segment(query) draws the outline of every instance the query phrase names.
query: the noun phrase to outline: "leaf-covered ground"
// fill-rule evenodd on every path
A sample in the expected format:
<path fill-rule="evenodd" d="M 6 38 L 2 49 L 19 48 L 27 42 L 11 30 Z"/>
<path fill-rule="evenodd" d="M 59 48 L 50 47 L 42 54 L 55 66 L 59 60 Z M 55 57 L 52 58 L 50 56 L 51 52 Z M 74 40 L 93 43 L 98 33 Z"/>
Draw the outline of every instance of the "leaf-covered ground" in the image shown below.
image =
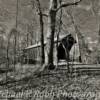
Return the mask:
<path fill-rule="evenodd" d="M 37 72 L 42 68 L 38 65 L 37 66 L 29 65 L 22 65 L 18 64 L 20 65 L 16 65 L 16 71 L 12 72 L 9 72 L 7 76 L 7 81 L 6 79 L 6 75 L 5 73 L 0 75 L 0 79 L 2 83 L 0 87 L 0 100 L 7 100 L 6 98 L 7 95 L 5 94 L 9 94 L 8 97 L 9 98 L 8 100 L 100 100 L 100 75 L 92 75 L 94 74 L 87 75 L 83 75 L 77 76 L 76 74 L 72 75 L 71 74 L 69 79 L 68 76 L 67 70 L 58 70 L 50 71 L 46 70 L 41 73 L 41 74 Z M 8 93 L 7 91 L 8 89 Z M 3 97 L 2 95 L 3 93 Z"/>

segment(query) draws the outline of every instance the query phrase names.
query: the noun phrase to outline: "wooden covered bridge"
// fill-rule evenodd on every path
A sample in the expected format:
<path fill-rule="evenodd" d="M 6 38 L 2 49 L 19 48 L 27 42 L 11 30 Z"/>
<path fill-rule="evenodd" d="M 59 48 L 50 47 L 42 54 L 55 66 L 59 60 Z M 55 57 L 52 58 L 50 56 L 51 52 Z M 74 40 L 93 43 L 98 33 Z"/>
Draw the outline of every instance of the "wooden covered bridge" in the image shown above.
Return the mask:
<path fill-rule="evenodd" d="M 71 60 L 70 55 L 71 50 L 74 44 L 77 43 L 77 42 L 73 36 L 72 34 L 69 34 L 65 35 L 61 35 L 59 36 L 58 47 L 57 46 L 57 38 L 54 38 L 54 63 L 57 63 L 58 60 Z M 40 49 L 41 43 L 39 42 L 35 44 L 28 47 L 24 49 L 24 62 L 27 63 L 25 62 L 29 63 L 33 63 L 41 61 L 40 60 Z M 44 40 L 45 50 L 45 59 L 46 57 L 45 62 L 47 62 L 47 51 L 46 46 L 47 42 L 45 41 Z"/>

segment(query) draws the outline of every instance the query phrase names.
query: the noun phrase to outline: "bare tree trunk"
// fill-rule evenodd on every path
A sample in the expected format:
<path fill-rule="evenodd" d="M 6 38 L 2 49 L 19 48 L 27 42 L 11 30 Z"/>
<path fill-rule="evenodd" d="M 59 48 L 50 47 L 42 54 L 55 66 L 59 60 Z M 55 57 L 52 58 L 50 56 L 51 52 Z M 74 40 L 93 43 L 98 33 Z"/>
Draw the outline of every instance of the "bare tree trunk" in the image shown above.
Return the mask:
<path fill-rule="evenodd" d="M 98 38 L 98 42 L 100 45 L 100 25 L 99 23 L 99 27 Z"/>
<path fill-rule="evenodd" d="M 16 59 L 16 45 L 17 41 L 16 37 L 16 33 L 13 35 L 15 35 L 14 38 L 14 69 L 15 71 Z"/>
<path fill-rule="evenodd" d="M 62 12 L 63 14 L 62 9 L 61 7 L 60 11 L 60 12 L 59 25 L 57 35 L 57 44 L 56 49 L 58 49 L 58 45 L 59 39 L 59 35 L 61 31 L 62 23 Z M 59 1 L 60 5 L 61 6 L 62 0 Z M 58 61 L 59 63 L 58 59 L 57 57 L 57 65 L 58 65 Z M 57 56 L 58 58 L 58 50 L 57 51 Z"/>
<path fill-rule="evenodd" d="M 44 34 L 43 21 L 43 17 L 41 13 L 40 16 L 40 28 L 41 34 L 40 38 L 41 44 L 41 54 L 40 52 L 41 56 L 41 64 L 44 64 L 45 63 L 45 59 L 44 48 Z"/>
<path fill-rule="evenodd" d="M 7 60 L 6 64 L 6 68 L 9 69 L 9 52 L 10 40 L 10 36 L 8 36 L 7 46 L 6 50 L 7 50 L 6 54 Z M 8 72 L 6 72 L 6 81 L 7 83 L 8 73 Z"/>
<path fill-rule="evenodd" d="M 41 64 L 44 64 L 45 63 L 45 59 L 44 46 L 44 28 L 43 15 L 41 9 L 40 1 L 39 0 L 35 0 L 37 1 L 37 5 L 39 17 L 40 27 L 40 34 L 41 48 L 41 54 L 40 52 L 41 56 Z"/>
<path fill-rule="evenodd" d="M 7 47 L 7 56 L 6 54 L 7 58 L 7 68 L 9 68 L 9 43 L 10 45 L 9 41 L 10 43 L 10 38 L 8 36 Z"/>
<path fill-rule="evenodd" d="M 29 33 L 27 33 L 27 48 L 29 45 Z"/>
<path fill-rule="evenodd" d="M 47 64 L 49 64 L 53 65 L 53 56 L 54 42 L 54 37 L 55 31 L 56 17 L 56 10 L 54 9 L 57 9 L 57 0 L 50 0 L 50 5 L 48 19 L 48 26 L 47 39 L 47 48 L 48 56 L 48 60 Z"/>
<path fill-rule="evenodd" d="M 18 21 L 18 0 L 16 2 L 17 6 L 16 4 L 16 25 L 15 26 L 16 28 L 14 32 L 14 69 L 15 71 L 16 59 L 16 48 L 17 44 L 16 46 L 17 42 L 17 33 Z"/>

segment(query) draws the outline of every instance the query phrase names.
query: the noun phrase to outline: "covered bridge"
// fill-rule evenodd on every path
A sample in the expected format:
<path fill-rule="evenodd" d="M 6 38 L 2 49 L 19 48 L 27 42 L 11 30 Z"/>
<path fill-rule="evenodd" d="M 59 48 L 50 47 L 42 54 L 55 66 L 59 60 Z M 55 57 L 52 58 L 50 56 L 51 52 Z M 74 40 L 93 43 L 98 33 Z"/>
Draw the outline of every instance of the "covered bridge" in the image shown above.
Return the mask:
<path fill-rule="evenodd" d="M 58 63 L 56 62 L 60 60 L 65 60 L 69 61 L 70 59 L 70 52 L 73 46 L 76 42 L 76 41 L 73 36 L 72 34 L 67 34 L 69 35 L 61 35 L 59 36 L 58 47 L 57 46 L 57 38 L 54 38 L 54 53 L 53 51 L 54 55 L 54 63 Z M 40 60 L 40 49 L 41 43 L 39 42 L 35 44 L 28 47 L 24 49 L 24 62 L 27 63 L 25 62 L 29 63 L 33 63 L 41 61 Z M 47 42 L 45 41 L 44 40 L 45 50 L 45 62 L 47 62 L 47 51 L 46 46 Z"/>

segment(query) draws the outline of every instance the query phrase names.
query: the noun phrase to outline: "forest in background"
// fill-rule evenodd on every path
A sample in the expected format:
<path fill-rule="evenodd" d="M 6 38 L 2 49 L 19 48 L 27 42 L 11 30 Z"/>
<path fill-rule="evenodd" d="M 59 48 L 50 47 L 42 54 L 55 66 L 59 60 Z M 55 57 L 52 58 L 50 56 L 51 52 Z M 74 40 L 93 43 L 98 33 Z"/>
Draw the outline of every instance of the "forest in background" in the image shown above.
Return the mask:
<path fill-rule="evenodd" d="M 96 40 L 98 39 L 98 35 L 99 27 L 98 27 L 100 16 L 99 18 L 100 12 L 100 1 L 98 0 L 83 0 L 79 5 L 74 8 L 76 9 L 71 9 L 71 7 L 65 8 L 63 10 L 63 17 L 62 21 L 64 26 L 63 27 L 62 32 L 63 34 L 67 34 L 68 31 L 72 33 L 74 33 L 75 32 L 72 25 L 71 26 L 71 21 L 69 16 L 68 16 L 66 12 L 70 9 L 72 12 L 74 16 L 76 22 L 79 27 L 80 30 L 86 38 L 89 37 L 91 37 L 92 41 Z M 36 12 L 35 6 L 36 5 L 32 4 L 32 0 L 19 0 L 18 9 L 18 28 L 17 28 L 19 33 L 18 34 L 18 41 L 17 41 L 20 47 L 20 49 L 22 49 L 28 46 L 37 43 L 35 42 L 40 40 L 39 22 L 38 20 L 39 16 L 37 14 L 37 10 Z M 15 28 L 16 20 L 16 0 L 0 0 L 0 57 L 2 57 L 6 55 L 6 51 L 7 43 L 8 38 L 12 29 Z M 48 12 L 49 2 L 48 0 L 40 0 L 43 12 Z M 44 34 L 48 33 L 47 32 L 47 18 L 44 17 Z M 11 41 L 11 49 L 13 49 L 13 34 L 11 37 L 10 43 Z M 68 0 L 67 2 L 69 2 Z M 45 34 L 44 36 L 46 36 Z M 59 13 L 58 14 L 59 16 Z"/>
<path fill-rule="evenodd" d="M 58 65 L 56 69 L 54 70 L 42 70 L 43 68 L 39 65 L 20 64 L 16 64 L 13 60 L 19 55 L 19 58 L 22 53 L 23 49 L 36 43 L 40 41 L 41 41 L 41 34 L 40 29 L 42 30 L 40 26 L 40 20 L 41 11 L 45 16 L 44 18 L 43 16 L 44 26 L 44 40 L 48 39 L 47 38 L 48 24 L 48 19 L 46 14 L 50 11 L 49 6 L 53 3 L 49 1 L 58 1 L 56 0 L 0 0 L 0 63 L 9 61 L 9 65 L 10 64 L 12 60 L 14 64 L 14 68 L 11 63 L 11 65 L 9 69 L 5 64 L 6 70 L 1 64 L 0 69 L 0 93 L 4 93 L 7 89 L 9 94 L 11 90 L 14 93 L 18 93 L 22 91 L 30 90 L 34 90 L 34 92 L 30 93 L 30 97 L 25 97 L 25 95 L 19 100 L 23 100 L 38 100 L 36 99 L 45 100 L 91 100 L 100 99 L 95 96 L 100 90 L 100 71 L 99 64 L 91 65 L 92 64 L 88 65 L 82 64 L 76 65 L 75 66 L 73 62 L 68 71 L 68 63 L 62 66 Z M 100 0 L 82 0 L 78 5 L 62 8 L 62 26 L 60 32 L 61 36 L 63 34 L 72 33 L 74 36 L 76 32 L 77 34 L 81 36 L 81 35 L 85 38 L 85 42 L 95 42 L 95 44 L 92 44 L 93 48 L 94 49 L 99 50 L 99 46 L 98 45 L 100 37 L 99 38 L 100 32 Z M 45 92 L 46 90 L 48 94 L 52 89 L 52 86 L 54 91 L 56 91 L 57 94 L 59 90 L 61 90 L 66 92 L 72 92 L 74 91 L 78 93 L 83 93 L 81 94 L 87 93 L 84 98 L 79 96 L 81 95 L 77 95 L 75 98 L 73 97 L 59 95 L 59 97 L 57 97 L 57 95 L 49 97 L 44 98 L 40 97 L 34 97 L 34 94 L 35 90 L 39 90 L 41 94 L 41 92 Z M 55 26 L 55 37 L 58 30 L 59 28 L 60 10 L 57 14 Z M 100 55 L 94 51 L 91 53 L 94 54 L 92 59 L 91 55 L 90 58 L 94 61 L 95 56 Z M 40 1 L 41 8 L 40 14 L 39 11 L 39 4 L 38 7 L 36 1 Z M 92 96 L 87 96 L 88 92 L 95 93 L 95 95 L 91 97 Z M 61 0 L 66 3 L 72 2 L 75 0 Z M 10 97 L 8 98 L 6 97 L 7 100 L 11 99 L 14 100 L 17 98 L 15 97 Z M 82 51 L 83 55 L 84 57 L 84 51 L 83 53 Z M 82 43 L 82 41 L 79 42 Z M 67 72 L 69 71 L 70 73 Z M 1 94 L 0 97 L 1 99 Z"/>
<path fill-rule="evenodd" d="M 79 39 L 79 47 L 83 49 L 79 50 L 81 51 L 81 55 L 84 60 L 85 54 L 85 53 L 89 51 L 89 49 L 92 53 L 87 55 L 91 56 L 90 57 L 90 59 L 96 59 L 91 63 L 96 63 L 99 57 L 96 57 L 100 54 L 98 54 L 100 38 L 100 20 L 99 22 L 100 16 L 100 1 L 98 0 L 83 0 L 78 4 L 72 6 L 68 5 L 68 7 L 65 6 L 60 8 L 55 14 L 55 16 L 50 15 L 50 2 L 46 0 L 45 1 L 41 0 L 42 1 L 34 0 L 28 0 L 30 1 L 24 0 L 15 0 L 7 2 L 6 0 L 1 0 L 0 3 L 0 11 L 1 9 L 0 16 L 0 57 L 1 61 L 7 59 L 8 63 L 10 61 L 14 63 L 18 57 L 18 61 L 23 54 L 22 54 L 24 49 L 29 46 L 33 45 L 39 42 L 40 40 L 41 44 L 41 59 L 43 64 L 44 62 L 44 48 L 43 43 L 46 39 L 48 42 L 48 57 L 52 64 L 53 56 L 53 33 L 56 38 L 58 33 L 62 35 L 65 34 L 71 33 L 75 38 L 76 33 L 80 34 L 77 34 Z M 78 2 L 77 0 L 76 1 L 70 0 L 65 1 L 66 0 L 61 0 L 62 5 L 64 1 L 67 4 L 67 3 Z M 57 3 L 58 8 L 60 5 L 60 1 L 58 0 Z M 54 29 L 50 27 L 50 23 L 54 25 Z M 83 42 L 82 37 L 84 37 L 84 43 L 80 43 Z M 50 16 L 52 20 L 49 22 L 50 18 Z M 57 20 L 52 23 L 54 19 Z M 51 40 L 48 39 L 48 35 L 50 39 L 51 37 Z M 86 46 L 83 46 L 85 42 Z M 62 14 L 60 11 L 61 8 Z M 78 36 L 80 35 L 81 37 Z"/>

